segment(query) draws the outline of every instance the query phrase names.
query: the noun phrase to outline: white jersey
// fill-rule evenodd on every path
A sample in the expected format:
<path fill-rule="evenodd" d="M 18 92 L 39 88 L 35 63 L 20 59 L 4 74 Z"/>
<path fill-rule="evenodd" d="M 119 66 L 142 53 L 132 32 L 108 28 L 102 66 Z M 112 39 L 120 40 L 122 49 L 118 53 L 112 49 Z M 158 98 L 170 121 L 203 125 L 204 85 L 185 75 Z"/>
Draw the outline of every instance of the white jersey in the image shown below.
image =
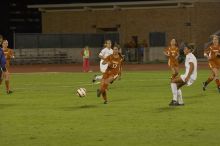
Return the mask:
<path fill-rule="evenodd" d="M 109 55 L 113 54 L 113 50 L 111 49 L 106 48 L 102 49 L 100 53 L 98 54 L 104 58 L 108 57 Z M 108 66 L 108 64 L 103 65 L 103 63 L 102 65 L 103 59 L 101 59 L 100 64 L 100 70 L 103 74 L 104 73 Z"/>
<path fill-rule="evenodd" d="M 185 74 L 180 76 L 183 81 L 185 82 L 185 80 L 189 72 L 190 66 L 189 62 L 190 63 L 191 61 L 194 65 L 194 69 L 187 83 L 185 84 L 188 86 L 189 86 L 196 80 L 197 76 L 197 60 L 195 56 L 191 53 L 190 53 L 186 55 L 185 63 L 185 67 L 186 71 L 185 69 Z"/>
<path fill-rule="evenodd" d="M 98 54 L 104 58 L 108 57 L 109 55 L 113 54 L 113 50 L 111 49 L 106 48 L 102 49 L 100 53 Z M 102 60 L 102 59 L 101 58 L 101 60 Z"/>
<path fill-rule="evenodd" d="M 190 53 L 186 55 L 185 64 L 185 69 L 186 67 L 185 74 L 183 75 L 187 76 L 189 72 L 190 66 L 189 62 L 190 63 L 191 61 L 194 65 L 194 69 L 190 77 L 191 79 L 196 80 L 197 76 L 197 60 L 195 56 L 191 53 Z"/>

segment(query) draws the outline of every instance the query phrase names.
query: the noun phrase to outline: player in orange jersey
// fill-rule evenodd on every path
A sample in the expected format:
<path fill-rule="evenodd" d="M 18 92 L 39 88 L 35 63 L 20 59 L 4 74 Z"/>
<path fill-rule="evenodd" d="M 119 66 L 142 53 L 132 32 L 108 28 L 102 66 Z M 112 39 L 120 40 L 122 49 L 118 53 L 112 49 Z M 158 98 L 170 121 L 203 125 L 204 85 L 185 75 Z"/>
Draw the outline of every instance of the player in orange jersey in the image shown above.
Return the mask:
<path fill-rule="evenodd" d="M 212 38 L 212 43 L 209 47 L 204 50 L 204 56 L 207 57 L 210 69 L 211 69 L 211 74 L 208 79 L 204 82 L 203 83 L 203 90 L 205 91 L 207 87 L 207 86 L 211 81 L 215 80 L 219 93 L 220 91 L 220 86 L 219 75 L 219 71 L 218 71 L 220 67 L 220 51 L 219 36 L 215 35 L 213 35 Z"/>
<path fill-rule="evenodd" d="M 103 77 L 101 81 L 100 87 L 97 91 L 97 95 L 99 98 L 101 94 L 104 100 L 104 104 L 107 104 L 108 100 L 107 102 L 107 93 L 108 85 L 119 76 L 121 65 L 123 59 L 119 53 L 119 48 L 118 46 L 114 46 L 113 50 L 113 54 L 108 56 L 108 57 L 104 59 L 103 64 L 108 64 L 108 66 L 104 74 L 103 73 Z"/>
<path fill-rule="evenodd" d="M 177 39 L 172 38 L 174 39 L 171 39 L 169 47 L 168 47 L 164 49 L 164 53 L 168 58 L 168 64 L 171 69 L 172 73 L 171 79 L 175 78 L 178 74 L 178 72 L 179 68 L 178 70 L 179 62 L 178 64 L 179 51 L 178 44 L 176 40 Z"/>
<path fill-rule="evenodd" d="M 3 40 L 2 45 L 2 47 L 6 61 L 6 70 L 3 74 L 3 78 L 2 79 L 4 78 L 5 80 L 6 90 L 7 94 L 9 94 L 13 92 L 10 90 L 9 81 L 9 76 L 10 62 L 11 58 L 14 58 L 14 54 L 12 49 L 8 48 L 8 42 L 7 40 Z M 2 80 L 1 81 L 2 83 Z"/>

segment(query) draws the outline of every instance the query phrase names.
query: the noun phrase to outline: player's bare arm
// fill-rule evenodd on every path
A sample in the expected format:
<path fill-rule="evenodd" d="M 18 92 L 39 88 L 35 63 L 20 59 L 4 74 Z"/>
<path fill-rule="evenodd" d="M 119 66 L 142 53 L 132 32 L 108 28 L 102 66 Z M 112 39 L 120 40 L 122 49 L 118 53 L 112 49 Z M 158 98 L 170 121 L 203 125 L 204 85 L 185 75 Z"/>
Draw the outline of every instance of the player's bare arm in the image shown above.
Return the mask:
<path fill-rule="evenodd" d="M 167 51 L 163 51 L 164 55 L 169 56 L 170 56 Z"/>
<path fill-rule="evenodd" d="M 104 60 L 105 58 L 101 55 L 99 55 L 99 58 Z"/>

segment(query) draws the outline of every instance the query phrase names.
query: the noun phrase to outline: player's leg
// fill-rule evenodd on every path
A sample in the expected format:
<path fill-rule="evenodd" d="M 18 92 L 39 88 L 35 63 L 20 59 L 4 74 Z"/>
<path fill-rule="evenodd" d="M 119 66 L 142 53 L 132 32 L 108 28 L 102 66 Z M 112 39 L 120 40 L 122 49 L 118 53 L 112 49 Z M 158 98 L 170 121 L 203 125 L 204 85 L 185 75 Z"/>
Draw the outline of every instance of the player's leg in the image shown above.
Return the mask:
<path fill-rule="evenodd" d="M 87 70 L 89 73 L 90 69 L 90 62 L 88 58 L 87 60 Z"/>
<path fill-rule="evenodd" d="M 217 88 L 220 93 L 220 85 L 219 76 L 219 72 L 217 68 L 214 68 L 213 71 L 215 75 L 215 79 L 214 77 L 217 87 Z"/>
<path fill-rule="evenodd" d="M 0 86 L 2 84 L 3 78 L 3 72 L 4 71 L 0 70 Z"/>
<path fill-rule="evenodd" d="M 211 70 L 211 74 L 205 82 L 203 82 L 203 91 L 205 91 L 208 85 L 212 80 L 213 82 L 214 76 L 215 78 L 215 74 L 213 70 Z"/>
<path fill-rule="evenodd" d="M 87 73 L 89 70 L 89 59 L 87 57 L 86 62 L 86 69 L 85 67 Z"/>
<path fill-rule="evenodd" d="M 97 81 L 103 80 L 102 79 L 103 77 L 103 72 L 104 74 L 108 66 L 107 64 L 105 65 L 103 65 L 100 61 L 100 70 L 102 73 L 101 75 L 94 75 L 93 79 L 92 80 L 93 83 Z"/>
<path fill-rule="evenodd" d="M 86 61 L 84 57 L 83 59 L 83 72 L 87 71 L 86 70 Z"/>
<path fill-rule="evenodd" d="M 171 68 L 172 74 L 171 79 L 173 79 L 178 76 L 178 67 L 174 66 Z"/>
<path fill-rule="evenodd" d="M 9 94 L 13 92 L 10 90 L 9 79 L 9 72 L 7 70 L 5 73 L 5 82 L 6 90 L 7 94 Z"/>
<path fill-rule="evenodd" d="M 171 89 L 173 96 L 172 100 L 169 105 L 171 106 L 180 104 L 178 102 L 178 89 L 180 86 L 185 84 L 184 81 L 179 77 L 177 77 L 171 80 Z"/>
<path fill-rule="evenodd" d="M 182 83 L 178 83 L 177 86 L 177 99 L 178 105 L 184 105 L 182 94 L 181 87 L 185 85 L 185 84 L 183 81 Z"/>

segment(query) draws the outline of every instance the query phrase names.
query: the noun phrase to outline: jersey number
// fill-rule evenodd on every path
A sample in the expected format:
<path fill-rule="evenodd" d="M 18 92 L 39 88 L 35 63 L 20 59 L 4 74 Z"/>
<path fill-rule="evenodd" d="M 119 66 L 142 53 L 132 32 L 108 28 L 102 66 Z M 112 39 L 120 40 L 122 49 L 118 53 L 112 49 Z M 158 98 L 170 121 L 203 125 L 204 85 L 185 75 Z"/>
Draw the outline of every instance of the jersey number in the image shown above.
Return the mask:
<path fill-rule="evenodd" d="M 117 64 L 113 64 L 112 67 L 113 68 L 117 68 Z"/>

